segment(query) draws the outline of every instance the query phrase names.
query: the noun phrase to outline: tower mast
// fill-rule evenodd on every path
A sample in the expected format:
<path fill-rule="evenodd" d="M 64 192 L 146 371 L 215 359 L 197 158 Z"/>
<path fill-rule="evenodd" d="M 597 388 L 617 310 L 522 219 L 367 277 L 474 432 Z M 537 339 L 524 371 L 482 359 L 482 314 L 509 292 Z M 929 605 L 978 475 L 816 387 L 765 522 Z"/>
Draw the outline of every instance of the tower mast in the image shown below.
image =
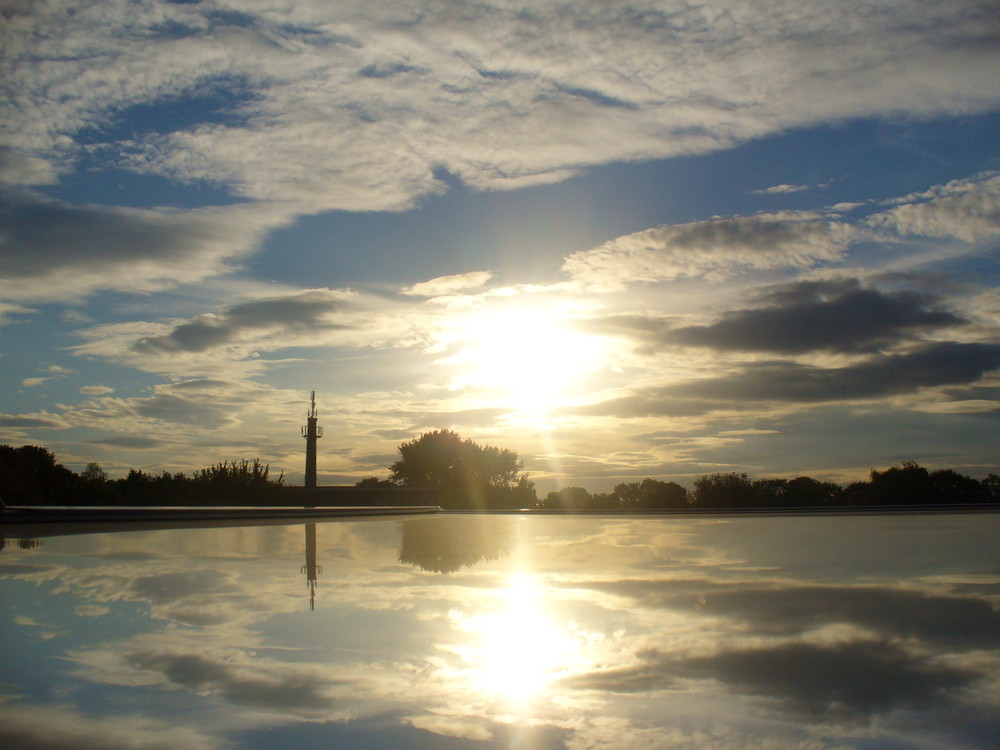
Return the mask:
<path fill-rule="evenodd" d="M 323 436 L 323 428 L 317 426 L 317 418 L 315 391 L 311 391 L 311 406 L 307 415 L 307 425 L 302 428 L 302 435 L 306 440 L 306 457 L 304 486 L 308 489 L 314 489 L 317 485 L 317 439 Z"/>

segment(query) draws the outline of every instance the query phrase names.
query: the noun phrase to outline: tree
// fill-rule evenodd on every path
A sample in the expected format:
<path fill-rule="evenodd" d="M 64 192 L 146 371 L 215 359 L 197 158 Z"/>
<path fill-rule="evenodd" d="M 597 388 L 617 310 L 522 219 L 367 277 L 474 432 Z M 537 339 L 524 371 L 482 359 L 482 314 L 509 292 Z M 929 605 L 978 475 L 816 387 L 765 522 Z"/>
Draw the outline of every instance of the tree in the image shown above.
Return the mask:
<path fill-rule="evenodd" d="M 559 491 L 549 492 L 542 504 L 543 507 L 549 509 L 579 509 L 592 507 L 593 496 L 586 489 L 575 486 L 562 487 Z"/>
<path fill-rule="evenodd" d="M 392 482 L 407 487 L 429 487 L 441 490 L 442 504 L 452 507 L 487 507 L 507 504 L 516 495 L 522 501 L 529 493 L 533 498 L 534 488 L 525 475 L 518 476 L 522 466 L 515 451 L 489 446 L 482 446 L 470 440 L 464 440 L 455 432 L 447 429 L 425 433 L 418 438 L 401 444 L 398 448 L 400 458 L 390 466 Z"/>
<path fill-rule="evenodd" d="M 710 475 L 705 475 L 694 481 L 694 495 L 693 504 L 698 507 L 717 508 L 753 507 L 754 502 L 754 493 L 752 485 L 747 473 L 718 473 Z"/>
<path fill-rule="evenodd" d="M 369 476 L 358 481 L 355 485 L 355 487 L 362 488 L 378 488 L 395 487 L 396 485 L 393 481 L 386 479 L 380 479 L 375 476 Z"/>
<path fill-rule="evenodd" d="M 10 505 L 54 505 L 73 504 L 78 496 L 81 483 L 78 475 L 56 462 L 54 454 L 42 447 L 27 445 L 16 448 L 3 444 L 0 448 L 0 498 Z"/>
<path fill-rule="evenodd" d="M 675 482 L 666 482 L 645 477 L 641 482 L 620 483 L 613 488 L 610 498 L 611 504 L 616 507 L 627 508 L 684 508 L 689 507 L 687 490 Z"/>
<path fill-rule="evenodd" d="M 93 483 L 103 483 L 107 482 L 109 478 L 107 474 L 98 462 L 89 462 L 80 477 L 83 481 Z"/>
<path fill-rule="evenodd" d="M 830 482 L 823 482 L 807 476 L 801 476 L 794 479 L 789 480 L 785 488 L 784 497 L 786 505 L 795 507 L 808 506 L 833 505 L 840 501 L 844 493 L 843 489 L 840 485 Z"/>

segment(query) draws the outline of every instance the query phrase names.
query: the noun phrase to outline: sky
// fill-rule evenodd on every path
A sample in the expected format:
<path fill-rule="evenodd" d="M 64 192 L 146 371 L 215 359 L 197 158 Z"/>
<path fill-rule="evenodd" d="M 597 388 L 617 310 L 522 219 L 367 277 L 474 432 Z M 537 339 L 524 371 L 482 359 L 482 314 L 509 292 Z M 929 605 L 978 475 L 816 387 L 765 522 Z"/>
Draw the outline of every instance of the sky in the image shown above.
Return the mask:
<path fill-rule="evenodd" d="M 314 389 L 320 418 L 319 483 L 344 484 L 387 474 L 399 444 L 436 428 L 516 451 L 541 492 L 572 484 L 598 491 L 648 476 L 683 483 L 714 471 L 851 482 L 904 460 L 981 477 L 997 469 L 1000 444 L 1000 10 L 994 2 L 544 2 L 89 2 L 13 2 L 0 10 L 0 443 L 44 445 L 77 472 L 94 460 L 116 477 L 133 468 L 188 472 L 225 460 L 258 457 L 292 484 L 302 482 L 305 418 Z"/>

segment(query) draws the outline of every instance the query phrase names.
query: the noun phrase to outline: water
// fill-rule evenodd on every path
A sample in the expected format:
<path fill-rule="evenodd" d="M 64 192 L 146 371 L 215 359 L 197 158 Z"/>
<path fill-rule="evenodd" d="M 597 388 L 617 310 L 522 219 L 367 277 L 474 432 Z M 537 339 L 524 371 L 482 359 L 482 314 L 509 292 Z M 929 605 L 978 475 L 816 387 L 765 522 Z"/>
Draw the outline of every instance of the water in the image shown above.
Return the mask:
<path fill-rule="evenodd" d="M 8 538 L 0 557 L 0 746 L 59 748 L 349 748 L 996 747 L 1000 745 L 1000 515 L 815 518 L 690 518 L 443 516 L 326 522 L 322 524 L 129 532 L 46 537 L 33 544 Z"/>

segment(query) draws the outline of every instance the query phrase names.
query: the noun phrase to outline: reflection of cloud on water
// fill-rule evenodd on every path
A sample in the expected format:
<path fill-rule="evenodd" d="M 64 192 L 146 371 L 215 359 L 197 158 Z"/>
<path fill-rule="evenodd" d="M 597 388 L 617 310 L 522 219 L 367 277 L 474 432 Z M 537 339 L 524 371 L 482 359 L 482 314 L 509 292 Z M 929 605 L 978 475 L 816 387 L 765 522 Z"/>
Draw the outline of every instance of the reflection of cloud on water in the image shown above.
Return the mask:
<path fill-rule="evenodd" d="M 622 749 L 725 747 L 809 748 L 852 743 L 863 733 L 872 744 L 905 744 L 921 733 L 914 716 L 934 726 L 951 719 L 942 744 L 987 747 L 956 719 L 960 710 L 977 711 L 995 727 L 1000 654 L 995 637 L 1000 621 L 989 597 L 997 579 L 980 572 L 890 585 L 882 575 L 861 586 L 816 582 L 807 566 L 770 566 L 774 553 L 727 553 L 724 546 L 738 524 L 694 521 L 458 516 L 388 522 L 317 525 L 317 549 L 325 583 L 312 613 L 301 587 L 302 526 L 290 527 L 263 543 L 246 534 L 201 537 L 206 556 L 182 556 L 161 546 L 156 558 L 129 559 L 138 539 L 94 539 L 90 555 L 71 568 L 53 540 L 44 555 L 10 571 L 25 589 L 51 592 L 49 608 L 23 612 L 41 622 L 58 607 L 77 612 L 77 632 L 60 641 L 65 685 L 151 706 L 150 711 L 185 711 L 193 726 L 227 726 L 227 740 L 256 745 L 255 731 L 285 745 L 371 746 L 388 736 L 414 747 Z M 284 550 L 280 556 L 250 553 L 264 548 Z"/>
<path fill-rule="evenodd" d="M 184 654 L 144 650 L 125 654 L 124 661 L 137 669 L 161 673 L 171 683 L 201 694 L 212 694 L 234 704 L 279 711 L 313 711 L 333 708 L 335 698 L 330 693 L 331 689 L 351 683 L 331 678 L 328 670 L 318 666 L 275 663 L 260 659 L 232 659 L 214 659 L 198 654 Z"/>
<path fill-rule="evenodd" d="M 0 706 L 0 747 L 46 750 L 174 750 L 181 748 L 188 750 L 217 750 L 221 745 L 220 739 L 187 726 L 181 726 L 175 721 L 162 721 L 139 716 L 119 715 L 96 718 L 63 706 L 37 706 L 9 703 Z"/>
<path fill-rule="evenodd" d="M 932 593 L 915 589 L 902 589 L 883 586 L 814 586 L 778 583 L 732 582 L 721 583 L 706 579 L 679 579 L 675 580 L 628 580 L 590 583 L 587 587 L 628 598 L 644 608 L 677 610 L 701 617 L 715 617 L 735 620 L 757 633 L 774 635 L 804 633 L 827 625 L 848 623 L 890 638 L 918 639 L 932 643 L 970 649 L 997 647 L 1000 630 L 1000 613 L 986 599 L 976 596 Z"/>
<path fill-rule="evenodd" d="M 408 520 L 401 523 L 402 534 L 398 561 L 418 566 L 425 571 L 437 573 L 453 573 L 464 567 L 470 567 L 483 562 L 492 562 L 509 555 L 516 541 L 516 519 L 499 516 L 438 516 Z"/>
<path fill-rule="evenodd" d="M 725 649 L 703 656 L 680 656 L 655 650 L 640 652 L 638 663 L 628 667 L 577 676 L 570 682 L 575 688 L 623 693 L 632 693 L 668 689 L 683 690 L 682 683 L 690 679 L 720 681 L 739 693 L 757 696 L 790 712 L 803 714 L 814 720 L 840 720 L 888 712 L 897 708 L 941 707 L 955 699 L 957 692 L 983 676 L 980 672 L 939 663 L 933 659 L 912 653 L 895 644 L 872 641 L 858 641 L 823 645 L 791 641 L 761 647 Z"/>

